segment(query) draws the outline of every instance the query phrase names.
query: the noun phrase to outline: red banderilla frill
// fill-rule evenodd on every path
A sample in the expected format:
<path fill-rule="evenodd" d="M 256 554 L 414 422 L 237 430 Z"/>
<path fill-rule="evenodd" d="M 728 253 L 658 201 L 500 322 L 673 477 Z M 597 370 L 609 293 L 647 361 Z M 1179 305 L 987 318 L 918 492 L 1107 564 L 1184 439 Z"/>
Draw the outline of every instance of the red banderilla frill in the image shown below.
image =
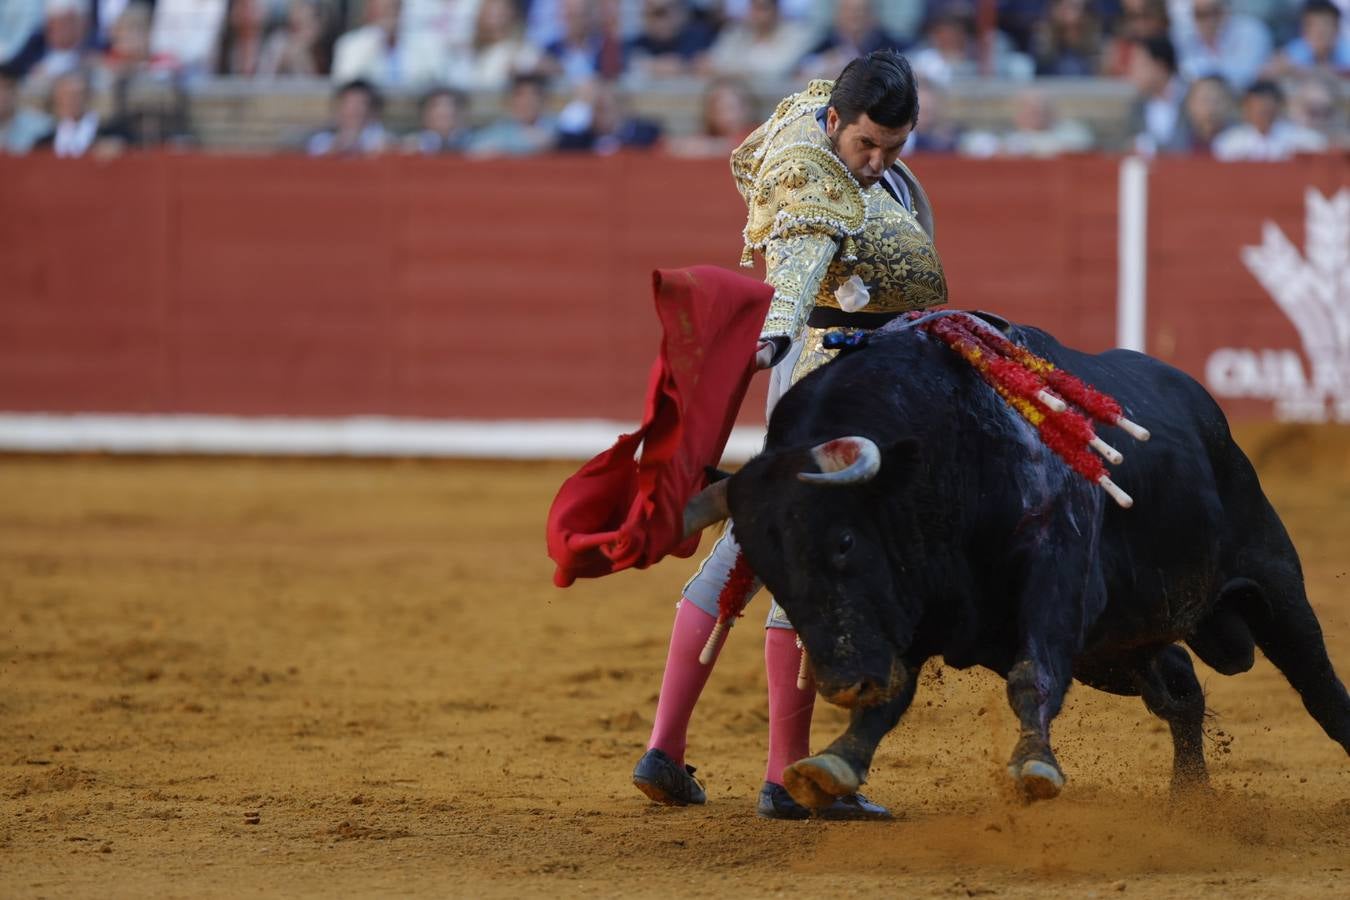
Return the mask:
<path fill-rule="evenodd" d="M 716 655 L 718 645 L 733 619 L 741 616 L 751 597 L 751 591 L 755 577 L 743 553 L 738 550 L 733 566 L 723 587 L 718 596 L 718 615 L 714 626 L 699 656 L 699 662 L 705 665 L 711 664 Z"/>
<path fill-rule="evenodd" d="M 1109 478 L 1106 468 L 1092 449 L 1114 465 L 1123 461 L 1123 456 L 1094 433 L 1089 418 L 1121 428 L 1137 440 L 1148 440 L 1149 432 L 1123 416 L 1121 406 L 1115 399 L 1092 388 L 1073 375 L 1010 340 L 998 330 L 965 313 L 949 313 L 930 318 L 919 326 L 962 356 L 1001 397 L 1035 428 L 1042 441 L 1078 474 L 1103 488 L 1120 507 L 1129 508 L 1134 501 Z"/>

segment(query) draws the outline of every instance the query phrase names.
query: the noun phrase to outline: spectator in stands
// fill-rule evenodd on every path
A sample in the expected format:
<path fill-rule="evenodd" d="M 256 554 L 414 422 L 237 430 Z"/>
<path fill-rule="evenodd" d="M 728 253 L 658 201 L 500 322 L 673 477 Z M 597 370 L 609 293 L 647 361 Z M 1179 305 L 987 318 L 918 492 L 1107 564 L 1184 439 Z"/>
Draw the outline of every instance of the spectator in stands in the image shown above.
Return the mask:
<path fill-rule="evenodd" d="M 169 54 L 151 52 L 152 10 L 148 3 L 134 0 L 123 8 L 108 31 L 110 43 L 95 69 L 94 87 L 110 92 L 113 98 L 111 121 L 116 122 L 132 145 L 143 148 L 171 144 L 183 146 L 191 143 L 188 121 L 188 100 L 180 80 L 177 59 Z"/>
<path fill-rule="evenodd" d="M 12 77 L 20 77 L 41 56 L 43 47 L 42 32 L 44 20 L 44 0 L 7 0 L 0 4 L 0 64 Z"/>
<path fill-rule="evenodd" d="M 115 90 L 130 79 L 145 75 L 170 77 L 176 68 L 176 60 L 164 54 L 151 54 L 152 7 L 146 2 L 132 2 L 125 7 L 109 30 L 110 42 L 108 50 L 99 57 L 96 69 L 96 86 Z"/>
<path fill-rule="evenodd" d="M 113 119 L 125 133 L 129 145 L 139 148 L 170 146 L 181 149 L 193 147 L 195 143 L 189 125 L 188 98 L 180 78 L 149 77 L 143 75 L 122 80 L 114 89 Z"/>
<path fill-rule="evenodd" d="M 562 21 L 562 35 L 546 46 L 542 68 L 551 78 L 573 85 L 582 85 L 599 75 L 600 55 L 604 40 L 600 30 L 595 0 L 561 0 L 559 11 Z"/>
<path fill-rule="evenodd" d="M 454 60 L 465 54 L 470 53 L 482 0 L 405 0 L 399 19 L 399 28 L 405 37 L 418 36 L 433 42 Z M 540 5 L 545 0 L 520 0 L 520 5 Z M 550 8 L 555 0 L 547 0 L 547 4 Z M 348 6 L 353 0 L 346 0 Z M 333 0 L 324 0 L 326 4 Z"/>
<path fill-rule="evenodd" d="M 817 22 L 822 25 L 827 21 L 832 0 L 779 0 L 779 14 L 785 19 L 810 25 Z M 752 0 L 696 0 L 695 6 L 714 12 L 724 24 L 745 21 L 752 13 Z M 821 14 L 821 7 L 824 7 L 824 18 L 817 19 Z"/>
<path fill-rule="evenodd" d="M 1134 110 L 1135 150 L 1146 155 L 1153 155 L 1174 141 L 1184 93 L 1184 88 L 1177 74 L 1177 61 L 1175 49 L 1167 37 L 1140 40 L 1131 56 L 1128 77 L 1138 95 Z"/>
<path fill-rule="evenodd" d="M 1029 88 L 1018 93 L 1014 99 L 1014 116 L 1012 129 L 1001 134 L 986 132 L 969 132 L 960 141 L 959 150 L 965 155 L 987 157 L 995 156 L 1049 158 L 1066 153 L 1085 152 L 1093 146 L 1093 135 L 1086 125 L 1076 120 L 1060 118 L 1048 96 L 1041 89 Z"/>
<path fill-rule="evenodd" d="M 1020 52 L 1032 54 L 1034 31 L 1047 17 L 1048 8 L 1054 0 L 995 0 L 997 29 L 1007 36 L 1012 46 Z"/>
<path fill-rule="evenodd" d="M 527 39 L 534 45 L 545 49 L 564 38 L 565 32 L 564 14 L 562 8 L 566 0 L 527 0 L 524 4 L 525 31 Z"/>
<path fill-rule="evenodd" d="M 219 0 L 155 0 L 152 30 L 152 47 L 172 57 L 175 64 L 191 78 L 214 73 L 219 62 L 221 42 L 226 29 L 227 5 Z"/>
<path fill-rule="evenodd" d="M 1166 0 L 1123 0 L 1121 15 L 1116 19 L 1114 33 L 1104 49 L 1100 74 L 1112 78 L 1127 78 L 1130 72 L 1133 55 L 1139 48 L 1139 42 L 1160 38 L 1170 38 L 1170 22 Z"/>
<path fill-rule="evenodd" d="M 956 152 L 963 134 L 961 127 L 946 115 L 946 91 L 943 86 L 922 78 L 917 83 L 917 91 L 920 113 L 918 122 L 912 131 L 902 151 L 902 155 L 925 153 L 951 154 Z"/>
<path fill-rule="evenodd" d="M 1218 135 L 1233 124 L 1235 112 L 1235 99 L 1226 80 L 1217 75 L 1201 77 L 1191 84 L 1184 98 L 1178 123 L 1170 139 L 1158 148 L 1160 152 L 1167 153 L 1209 156 L 1213 154 L 1213 145 Z"/>
<path fill-rule="evenodd" d="M 467 152 L 474 156 L 522 156 L 536 154 L 553 148 L 556 138 L 556 131 L 553 119 L 546 113 L 547 79 L 542 74 L 530 73 L 513 76 L 506 104 L 506 115 L 477 130 L 468 141 Z"/>
<path fill-rule="evenodd" d="M 136 0 L 84 0 L 83 4 L 89 17 L 88 40 L 90 47 L 97 51 L 106 51 L 113 44 L 114 32 L 118 21 L 129 4 Z M 154 2 L 150 0 L 149 5 L 153 8 Z"/>
<path fill-rule="evenodd" d="M 1031 36 L 1031 51 L 1038 76 L 1061 76 L 1086 77 L 1096 75 L 1101 66 L 1102 36 L 1101 24 L 1087 0 L 1052 0 L 1046 17 L 1037 23 Z"/>
<path fill-rule="evenodd" d="M 357 80 L 341 85 L 335 93 L 333 103 L 333 121 L 331 125 L 311 135 L 305 142 L 305 152 L 311 156 L 371 156 L 383 153 L 389 143 L 389 137 L 382 122 L 382 99 L 377 88 L 369 82 Z"/>
<path fill-rule="evenodd" d="M 16 72 L 8 67 L 0 67 L 0 154 L 22 155 L 30 151 L 39 140 L 51 131 L 51 119 L 46 114 L 19 104 L 18 79 Z"/>
<path fill-rule="evenodd" d="M 880 24 L 875 11 L 875 0 L 837 0 L 833 21 L 830 29 L 812 49 L 799 67 L 799 74 L 808 77 L 834 78 L 853 59 L 879 49 L 899 49 L 900 42 L 885 31 Z"/>
<path fill-rule="evenodd" d="M 482 0 L 476 21 L 471 56 L 461 56 L 453 63 L 450 80 L 454 84 L 475 90 L 496 91 L 507 88 L 513 76 L 538 70 L 542 62 L 541 50 L 526 42 L 523 25 L 515 0 Z"/>
<path fill-rule="evenodd" d="M 1288 159 L 1299 153 L 1311 153 L 1322 152 L 1328 148 L 1328 139 L 1314 130 L 1295 124 L 1282 116 L 1283 92 L 1275 82 L 1260 79 L 1248 88 L 1242 100 L 1241 122 L 1227 129 L 1215 139 L 1213 147 L 1215 158 L 1227 161 L 1278 161 Z"/>
<path fill-rule="evenodd" d="M 597 75 L 602 78 L 612 80 L 621 77 L 628 67 L 629 43 L 625 35 L 623 11 L 625 7 L 625 0 L 597 0 L 597 17 L 600 42 L 597 58 Z"/>
<path fill-rule="evenodd" d="M 1342 95 L 1344 82 L 1334 77 L 1321 73 L 1304 76 L 1296 80 L 1291 87 L 1288 113 L 1290 121 L 1297 125 L 1321 134 L 1327 141 L 1329 148 L 1350 149 L 1346 134 Z"/>
<path fill-rule="evenodd" d="M 1034 64 L 1030 58 L 1013 50 L 1009 38 L 996 30 L 986 37 L 992 43 L 987 62 L 990 71 L 981 73 L 986 62 L 976 35 L 976 24 L 973 6 L 964 0 L 948 0 L 936 6 L 926 28 L 924 41 L 908 55 L 916 76 L 945 86 L 957 80 L 972 78 L 985 74 L 1002 79 L 1026 80 L 1034 75 Z"/>
<path fill-rule="evenodd" d="M 1273 46 L 1280 46 L 1297 36 L 1299 11 L 1303 4 L 1303 0 L 1231 0 L 1230 9 L 1235 13 L 1245 15 L 1261 21 L 1266 27 L 1272 38 Z"/>
<path fill-rule="evenodd" d="M 216 73 L 223 76 L 252 77 L 259 74 L 265 41 L 267 21 L 267 9 L 264 0 L 230 0 L 215 67 Z"/>
<path fill-rule="evenodd" d="M 118 155 L 126 146 L 128 135 L 118 124 L 103 123 L 101 115 L 89 107 L 90 75 L 84 68 L 78 68 L 55 77 L 51 87 L 51 101 L 54 129 L 38 142 L 33 149 L 49 151 L 59 157 L 68 158 L 80 157 L 92 152 L 100 157 Z"/>
<path fill-rule="evenodd" d="M 719 77 L 709 81 L 703 93 L 700 131 L 696 134 L 670 137 L 665 142 L 665 150 L 672 155 L 690 157 L 729 158 L 732 151 L 744 141 L 760 122 L 755 115 L 753 98 L 745 81 L 731 77 Z"/>
<path fill-rule="evenodd" d="M 311 77 L 327 75 L 331 65 L 332 46 L 331 27 L 327 18 L 326 7 L 317 0 L 289 0 L 285 21 L 267 37 L 257 71 L 260 77 Z"/>
<path fill-rule="evenodd" d="M 805 24 L 786 19 L 779 13 L 779 0 L 750 0 L 749 11 L 744 21 L 727 26 L 723 29 L 710 49 L 706 61 L 708 70 L 716 74 L 779 79 L 789 76 L 811 46 L 811 32 Z"/>
<path fill-rule="evenodd" d="M 628 67 L 629 40 L 624 31 L 624 10 L 629 0 L 593 0 L 595 7 L 594 29 L 595 33 L 595 76 L 611 81 L 622 76 Z"/>
<path fill-rule="evenodd" d="M 1272 44 L 1268 29 L 1262 22 L 1249 16 L 1230 12 L 1227 0 L 1194 0 L 1192 5 L 1193 27 L 1185 28 L 1173 24 L 1173 38 L 1177 53 L 1180 73 L 1187 81 L 1213 74 L 1223 75 L 1236 89 L 1242 89 L 1253 82 L 1269 60 Z"/>
<path fill-rule="evenodd" d="M 404 138 L 404 151 L 423 155 L 437 155 L 462 152 L 466 148 L 470 134 L 467 124 L 468 96 L 460 91 L 445 87 L 438 87 L 424 94 L 419 102 L 419 116 L 420 128 Z"/>
<path fill-rule="evenodd" d="M 45 8 L 44 30 L 45 52 L 28 73 L 28 82 L 42 89 L 50 88 L 57 77 L 81 67 L 84 63 L 86 54 L 87 16 L 84 5 L 78 0 L 47 0 Z"/>
<path fill-rule="evenodd" d="M 615 83 L 595 80 L 580 86 L 575 99 L 568 103 L 558 115 L 556 149 L 561 151 L 588 152 L 600 155 L 610 155 L 624 149 L 651 149 L 661 140 L 661 128 L 658 123 L 632 113 Z"/>
<path fill-rule="evenodd" d="M 342 35 L 336 42 L 331 77 L 335 83 L 344 84 L 360 80 L 384 90 L 425 87 L 440 81 L 444 74 L 446 63 L 443 48 L 432 34 L 418 32 L 402 32 L 399 26 L 400 0 L 368 0 L 366 7 L 366 24 Z"/>
<path fill-rule="evenodd" d="M 691 19 L 687 0 L 643 0 L 641 32 L 628 43 L 629 68 L 636 77 L 647 79 L 660 79 L 690 75 L 713 43 L 714 35 L 704 24 Z"/>
<path fill-rule="evenodd" d="M 1303 6 L 1300 16 L 1300 35 L 1284 46 L 1267 68 L 1266 74 L 1271 77 L 1281 78 L 1320 71 L 1339 76 L 1350 76 L 1350 38 L 1341 29 L 1342 12 L 1331 0 L 1310 0 Z"/>

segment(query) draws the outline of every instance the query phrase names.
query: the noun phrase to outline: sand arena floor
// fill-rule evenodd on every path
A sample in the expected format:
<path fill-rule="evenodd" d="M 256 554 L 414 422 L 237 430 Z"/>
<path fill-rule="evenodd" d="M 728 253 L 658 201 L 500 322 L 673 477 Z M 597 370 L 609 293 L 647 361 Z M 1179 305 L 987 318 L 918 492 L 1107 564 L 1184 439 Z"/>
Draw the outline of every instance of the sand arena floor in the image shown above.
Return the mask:
<path fill-rule="evenodd" d="M 766 733 L 757 603 L 731 640 L 693 725 L 690 756 L 707 779 L 711 803 L 699 809 L 653 807 L 627 780 L 648 732 L 676 595 L 693 562 L 679 561 L 557 591 L 542 545 L 543 512 L 570 465 L 546 464 L 0 458 L 0 897 L 280 896 L 651 897 L 677 896 L 1340 897 L 1350 895 L 1350 759 L 1325 737 L 1269 663 L 1234 679 L 1203 672 L 1214 712 L 1209 753 L 1220 800 L 1205 812 L 1169 808 L 1170 738 L 1139 702 L 1075 688 L 1054 732 L 1070 785 L 1058 800 L 1028 808 L 1006 794 L 1000 771 L 1017 734 L 998 679 L 984 673 L 927 670 L 913 711 L 880 751 L 868 792 L 900 814 L 895 824 L 763 822 L 753 815 Z M 1345 430 L 1263 429 L 1242 434 L 1302 554 L 1312 598 L 1343 676 L 1350 676 L 1350 441 Z M 819 704 L 815 736 L 821 745 L 841 727 L 843 714 Z"/>

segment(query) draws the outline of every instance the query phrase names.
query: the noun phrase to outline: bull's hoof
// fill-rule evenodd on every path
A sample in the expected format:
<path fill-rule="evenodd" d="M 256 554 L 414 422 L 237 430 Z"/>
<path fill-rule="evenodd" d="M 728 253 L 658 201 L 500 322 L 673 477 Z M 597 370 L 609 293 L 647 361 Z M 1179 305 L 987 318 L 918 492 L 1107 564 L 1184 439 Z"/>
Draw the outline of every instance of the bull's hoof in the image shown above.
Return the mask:
<path fill-rule="evenodd" d="M 1029 801 L 1053 799 L 1059 795 L 1065 785 L 1065 777 L 1055 764 L 1036 759 L 1029 759 L 1018 765 L 1009 765 L 1009 771 L 1023 797 Z"/>
<path fill-rule="evenodd" d="M 1174 775 L 1171 783 L 1170 802 L 1174 808 L 1204 811 L 1218 802 L 1219 794 L 1209 781 L 1207 774 L 1198 776 L 1190 775 Z"/>
<path fill-rule="evenodd" d="M 827 753 L 797 761 L 783 771 L 784 784 L 792 798 L 804 806 L 817 810 L 829 807 L 837 798 L 854 794 L 858 791 L 861 781 L 850 765 L 840 757 Z"/>

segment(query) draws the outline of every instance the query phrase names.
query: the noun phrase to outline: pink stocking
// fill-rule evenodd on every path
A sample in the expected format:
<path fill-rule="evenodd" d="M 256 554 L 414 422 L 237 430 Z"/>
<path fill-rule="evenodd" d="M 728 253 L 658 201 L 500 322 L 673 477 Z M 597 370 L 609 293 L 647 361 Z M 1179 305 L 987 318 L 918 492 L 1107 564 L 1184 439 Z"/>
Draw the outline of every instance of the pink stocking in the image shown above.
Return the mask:
<path fill-rule="evenodd" d="M 715 624 L 716 619 L 686 599 L 681 599 L 673 628 L 652 733 L 647 747 L 661 750 L 678 764 L 684 763 L 688 727 L 693 711 L 713 666 L 700 663 L 698 658 Z"/>
<path fill-rule="evenodd" d="M 796 646 L 796 631 L 767 627 L 765 635 L 765 660 L 768 688 L 769 720 L 769 749 L 765 780 L 782 786 L 782 772 L 789 765 L 809 755 L 810 730 L 815 694 L 814 685 L 803 691 L 797 688 L 797 679 L 802 651 Z"/>

